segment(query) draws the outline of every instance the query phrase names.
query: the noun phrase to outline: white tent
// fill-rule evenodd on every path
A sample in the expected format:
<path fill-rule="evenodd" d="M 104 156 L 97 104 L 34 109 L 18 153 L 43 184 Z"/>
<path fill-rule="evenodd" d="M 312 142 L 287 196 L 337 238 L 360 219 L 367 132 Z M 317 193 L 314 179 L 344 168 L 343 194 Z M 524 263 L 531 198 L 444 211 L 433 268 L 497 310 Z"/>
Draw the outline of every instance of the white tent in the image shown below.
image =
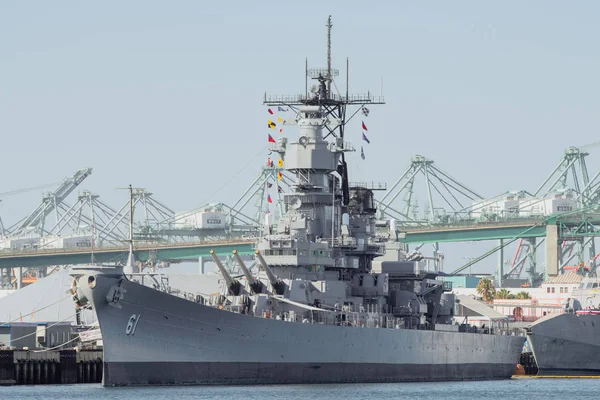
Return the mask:
<path fill-rule="evenodd" d="M 63 268 L 58 271 L 4 297 L 0 298 L 0 322 L 56 322 L 61 321 L 76 322 L 76 313 L 75 304 L 72 300 L 72 296 L 68 292 L 73 278 L 69 276 L 69 269 Z M 90 312 L 85 312 L 85 319 L 87 323 L 95 322 L 95 315 Z"/>

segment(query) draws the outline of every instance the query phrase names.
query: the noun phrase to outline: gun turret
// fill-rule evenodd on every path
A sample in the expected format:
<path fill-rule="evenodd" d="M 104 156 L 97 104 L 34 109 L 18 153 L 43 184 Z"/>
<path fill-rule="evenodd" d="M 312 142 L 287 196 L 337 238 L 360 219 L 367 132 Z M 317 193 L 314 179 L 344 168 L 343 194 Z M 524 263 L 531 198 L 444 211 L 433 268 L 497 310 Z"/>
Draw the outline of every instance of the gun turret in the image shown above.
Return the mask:
<path fill-rule="evenodd" d="M 214 252 L 214 250 L 210 250 L 210 253 L 214 261 L 217 265 L 226 282 L 229 294 L 233 296 L 239 295 L 241 290 L 241 284 L 237 280 L 233 279 Z"/>
<path fill-rule="evenodd" d="M 283 295 L 285 288 L 285 283 L 278 278 L 273 272 L 268 265 L 262 256 L 259 250 L 255 250 L 256 257 L 257 257 L 260 263 L 264 269 L 271 284 L 277 295 Z"/>
<path fill-rule="evenodd" d="M 262 293 L 263 289 L 263 285 L 260 281 L 255 279 L 250 272 L 239 255 L 236 250 L 231 251 L 243 272 L 254 294 Z"/>

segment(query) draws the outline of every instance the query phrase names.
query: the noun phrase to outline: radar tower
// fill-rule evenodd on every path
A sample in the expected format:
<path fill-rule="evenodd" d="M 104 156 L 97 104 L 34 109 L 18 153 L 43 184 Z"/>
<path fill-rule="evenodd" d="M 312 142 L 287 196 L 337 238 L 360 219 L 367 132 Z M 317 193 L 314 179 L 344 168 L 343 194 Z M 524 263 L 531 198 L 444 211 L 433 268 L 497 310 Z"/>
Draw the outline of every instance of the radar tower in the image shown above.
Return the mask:
<path fill-rule="evenodd" d="M 263 104 L 270 106 L 280 106 L 287 107 L 297 113 L 300 106 L 319 106 L 323 119 L 327 119 L 331 122 L 325 125 L 326 131 L 324 137 L 333 136 L 342 146 L 344 142 L 346 126 L 359 111 L 367 105 L 378 105 L 385 104 L 383 96 L 374 96 L 369 92 L 365 94 L 348 94 L 348 87 L 349 83 L 346 79 L 346 91 L 345 95 L 331 93 L 331 87 L 334 77 L 339 76 L 339 71 L 331 66 L 332 62 L 331 55 L 331 31 L 333 26 L 330 15 L 327 24 L 327 68 L 306 69 L 306 77 L 319 81 L 318 86 L 312 88 L 302 95 L 267 95 L 265 92 Z M 347 161 L 343 152 L 336 171 L 341 178 L 342 198 L 342 205 L 344 209 L 348 206 L 350 199 Z M 348 106 L 356 107 L 348 116 Z M 346 74 L 348 78 L 349 64 L 348 61 Z"/>

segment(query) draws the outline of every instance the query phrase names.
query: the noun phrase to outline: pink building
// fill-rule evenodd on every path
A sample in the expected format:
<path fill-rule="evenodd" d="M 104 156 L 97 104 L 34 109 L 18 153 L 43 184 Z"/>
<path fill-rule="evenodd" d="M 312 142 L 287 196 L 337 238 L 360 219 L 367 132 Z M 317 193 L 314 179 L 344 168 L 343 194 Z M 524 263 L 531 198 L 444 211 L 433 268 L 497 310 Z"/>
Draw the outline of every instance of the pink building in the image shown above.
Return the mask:
<path fill-rule="evenodd" d="M 578 288 L 583 277 L 573 272 L 558 275 L 542 283 L 540 287 L 536 288 L 506 288 L 511 294 L 515 295 L 520 292 L 527 292 L 532 299 L 494 299 L 492 306 L 495 310 L 513 319 L 517 322 L 530 322 L 548 314 L 555 313 L 562 313 L 562 306 L 571 295 L 572 291 Z M 458 288 L 453 291 L 459 294 L 465 294 L 475 296 L 479 296 L 475 289 L 466 289 Z"/>

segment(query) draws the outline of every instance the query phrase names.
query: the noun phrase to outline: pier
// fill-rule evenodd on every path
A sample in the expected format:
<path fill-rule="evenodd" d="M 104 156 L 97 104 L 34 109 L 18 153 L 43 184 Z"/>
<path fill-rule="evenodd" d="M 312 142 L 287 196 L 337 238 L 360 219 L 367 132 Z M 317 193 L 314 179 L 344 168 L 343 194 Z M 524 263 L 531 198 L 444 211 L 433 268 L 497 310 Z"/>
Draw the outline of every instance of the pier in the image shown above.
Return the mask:
<path fill-rule="evenodd" d="M 100 383 L 102 379 L 102 350 L 66 350 L 46 351 L 12 350 L 0 350 L 0 386 L 44 384 Z"/>

